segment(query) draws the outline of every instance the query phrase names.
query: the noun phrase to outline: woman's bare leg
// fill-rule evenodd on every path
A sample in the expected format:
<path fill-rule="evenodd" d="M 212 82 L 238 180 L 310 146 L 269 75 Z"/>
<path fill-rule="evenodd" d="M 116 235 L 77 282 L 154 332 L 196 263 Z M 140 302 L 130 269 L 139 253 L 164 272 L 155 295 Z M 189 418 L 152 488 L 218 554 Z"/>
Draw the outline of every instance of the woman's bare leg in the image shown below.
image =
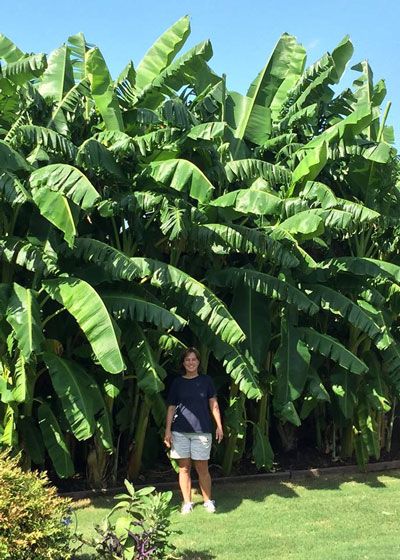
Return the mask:
<path fill-rule="evenodd" d="M 198 473 L 199 483 L 203 498 L 204 502 L 211 500 L 211 477 L 209 473 L 208 466 L 208 460 L 195 460 L 194 463 L 197 473 Z"/>
<path fill-rule="evenodd" d="M 191 502 L 191 458 L 186 458 L 184 459 L 178 459 L 179 471 L 179 483 L 183 498 L 185 503 Z"/>

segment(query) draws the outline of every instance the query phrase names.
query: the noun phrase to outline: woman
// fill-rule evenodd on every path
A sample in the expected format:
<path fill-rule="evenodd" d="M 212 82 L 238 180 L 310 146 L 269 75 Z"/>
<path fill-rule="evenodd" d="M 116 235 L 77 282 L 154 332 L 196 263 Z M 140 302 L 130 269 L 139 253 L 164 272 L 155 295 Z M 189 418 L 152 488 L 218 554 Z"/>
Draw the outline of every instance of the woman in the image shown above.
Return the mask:
<path fill-rule="evenodd" d="M 200 356 L 196 348 L 190 347 L 183 352 L 182 365 L 185 372 L 183 376 L 174 380 L 167 399 L 168 405 L 164 443 L 171 449 L 170 456 L 178 461 L 179 469 L 179 484 L 183 497 L 182 514 L 189 514 L 193 508 L 193 503 L 191 499 L 191 466 L 193 462 L 197 472 L 205 509 L 211 513 L 215 513 L 215 503 L 211 498 L 211 479 L 208 468 L 212 439 L 212 424 L 209 411 L 211 412 L 216 424 L 216 438 L 219 444 L 223 438 L 223 429 L 214 384 L 209 376 L 199 374 Z"/>

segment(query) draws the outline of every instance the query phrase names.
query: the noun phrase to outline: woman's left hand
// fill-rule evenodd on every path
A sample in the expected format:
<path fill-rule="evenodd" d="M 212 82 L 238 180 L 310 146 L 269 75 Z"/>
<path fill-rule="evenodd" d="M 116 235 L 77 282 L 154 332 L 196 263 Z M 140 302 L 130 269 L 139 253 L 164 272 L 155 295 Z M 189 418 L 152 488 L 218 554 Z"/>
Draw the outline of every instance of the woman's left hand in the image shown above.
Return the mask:
<path fill-rule="evenodd" d="M 217 427 L 216 432 L 216 439 L 218 443 L 221 443 L 222 439 L 223 439 L 224 435 L 222 427 Z"/>

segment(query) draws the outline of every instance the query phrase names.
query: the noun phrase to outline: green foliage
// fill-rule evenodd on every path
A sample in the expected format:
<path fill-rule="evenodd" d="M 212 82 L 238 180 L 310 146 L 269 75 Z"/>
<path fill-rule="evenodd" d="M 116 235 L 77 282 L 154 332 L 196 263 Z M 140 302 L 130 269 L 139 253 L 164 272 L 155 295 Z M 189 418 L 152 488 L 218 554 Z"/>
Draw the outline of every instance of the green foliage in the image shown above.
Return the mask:
<path fill-rule="evenodd" d="M 0 456 L 0 483 L 1 487 L 0 506 L 0 559 L 5 560 L 31 560 L 66 559 L 71 558 L 70 545 L 71 532 L 69 526 L 71 522 L 70 502 L 57 496 L 55 487 L 49 486 L 47 476 L 43 473 L 24 472 L 16 460 L 3 452 Z"/>
<path fill-rule="evenodd" d="M 170 503 L 172 498 L 172 492 L 155 492 L 155 487 L 147 487 L 137 490 L 125 479 L 125 486 L 128 493 L 116 496 L 118 503 L 112 509 L 103 522 L 96 526 L 97 537 L 88 542 L 81 537 L 82 541 L 95 549 L 98 557 L 107 560 L 112 560 L 120 558 L 126 560 L 143 560 L 150 558 L 162 560 L 172 558 L 175 547 L 171 544 L 171 538 L 174 532 L 170 527 L 170 517 L 173 509 Z"/>
<path fill-rule="evenodd" d="M 313 434 L 315 445 L 323 452 L 349 457 L 355 454 L 361 465 L 391 444 L 394 406 L 400 389 L 399 325 L 400 295 L 399 163 L 387 121 L 388 109 L 379 111 L 387 90 L 382 81 L 376 82 L 366 60 L 352 67 L 356 78 L 352 87 L 340 92 L 340 80 L 354 50 L 349 37 L 308 67 L 304 48 L 293 35 L 283 34 L 245 94 L 227 91 L 227 78 L 217 76 L 208 65 L 213 49 L 207 40 L 181 53 L 191 31 L 188 17 L 181 18 L 160 36 L 136 67 L 130 60 L 114 81 L 100 50 L 79 33 L 48 55 L 24 53 L 6 37 L 0 36 L 0 376 L 0 445 L 20 449 L 28 466 L 50 463 L 58 477 L 69 478 L 82 463 L 78 455 L 86 456 L 89 483 L 99 486 L 115 481 L 119 466 L 137 477 L 144 452 L 157 447 L 147 435 L 162 432 L 166 392 L 181 349 L 189 345 L 199 346 L 209 374 L 216 378 L 228 439 L 216 457 L 227 474 L 244 455 L 260 469 L 271 469 L 273 454 L 269 439 L 271 424 L 281 439 L 275 446 L 285 450 L 295 445 L 303 430 Z"/>

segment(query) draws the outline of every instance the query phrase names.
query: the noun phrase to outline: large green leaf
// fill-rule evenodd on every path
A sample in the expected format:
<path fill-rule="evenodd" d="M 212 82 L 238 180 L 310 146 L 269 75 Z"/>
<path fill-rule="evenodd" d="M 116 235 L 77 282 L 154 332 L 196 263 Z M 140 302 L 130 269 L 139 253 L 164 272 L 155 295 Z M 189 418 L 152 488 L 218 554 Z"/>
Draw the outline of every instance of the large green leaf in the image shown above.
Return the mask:
<path fill-rule="evenodd" d="M 132 345 L 129 351 L 129 355 L 133 363 L 137 377 L 137 382 L 140 389 L 147 395 L 153 395 L 160 392 L 164 389 L 164 384 L 162 380 L 166 377 L 166 373 L 163 367 L 159 364 L 155 354 L 144 332 L 136 322 L 132 327 Z"/>
<path fill-rule="evenodd" d="M 23 357 L 28 361 L 34 352 L 40 352 L 44 339 L 42 329 L 39 305 L 33 291 L 14 282 L 12 292 L 8 303 L 7 314 L 7 320 L 13 329 L 17 342 L 19 348 Z"/>
<path fill-rule="evenodd" d="M 311 285 L 306 287 L 311 289 L 311 293 L 307 296 L 314 301 L 318 306 L 339 315 L 344 318 L 352 325 L 356 328 L 365 333 L 373 340 L 374 340 L 379 348 L 385 347 L 380 327 L 366 312 L 350 299 L 339 292 L 325 285 Z"/>
<path fill-rule="evenodd" d="M 141 104 L 151 109 L 158 107 L 164 98 L 163 93 L 170 94 L 171 88 L 177 92 L 183 87 L 190 84 L 199 93 L 220 81 L 220 79 L 209 67 L 206 62 L 212 57 L 212 47 L 210 41 L 205 41 L 192 48 L 173 62 L 153 80 L 153 82 L 147 86 L 141 91 L 139 100 Z"/>
<path fill-rule="evenodd" d="M 182 159 L 173 159 L 166 161 L 154 162 L 147 166 L 142 175 L 145 177 L 151 176 L 155 181 L 180 192 L 187 192 L 193 198 L 201 202 L 206 202 L 211 198 L 214 187 L 200 169 L 195 165 L 189 161 Z"/>
<path fill-rule="evenodd" d="M 83 79 L 75 84 L 71 89 L 67 91 L 62 99 L 61 98 L 54 108 L 50 119 L 47 124 L 47 128 L 54 128 L 61 134 L 68 135 L 69 129 L 67 119 L 68 114 L 74 113 L 74 112 L 80 104 L 83 98 L 87 97 L 90 93 L 89 82 L 87 79 Z"/>
<path fill-rule="evenodd" d="M 271 469 L 273 465 L 274 454 L 267 434 L 263 431 L 259 424 L 253 424 L 253 442 L 252 453 L 256 466 L 258 470 L 263 469 Z"/>
<path fill-rule="evenodd" d="M 102 405 L 93 401 L 93 393 L 90 389 L 95 382 L 78 363 L 60 357 L 45 351 L 43 358 L 49 371 L 52 384 L 60 400 L 66 417 L 73 433 L 78 440 L 85 440 L 89 438 L 93 435 L 95 428 L 95 421 L 94 412 L 100 409 Z"/>
<path fill-rule="evenodd" d="M 182 329 L 185 325 L 186 321 L 178 315 L 164 308 L 161 301 L 145 299 L 145 295 L 141 296 L 134 292 L 123 291 L 110 291 L 102 292 L 101 296 L 107 307 L 117 318 L 128 318 L 142 322 L 150 322 L 159 327 L 166 328 L 172 328 L 176 330 Z"/>
<path fill-rule="evenodd" d="M 0 174 L 0 200 L 8 202 L 11 206 L 15 206 L 23 203 L 31 198 L 29 192 L 25 188 L 22 182 L 14 175 L 6 171 Z"/>
<path fill-rule="evenodd" d="M 226 371 L 230 376 L 243 394 L 250 399 L 260 399 L 262 396 L 262 392 L 259 386 L 258 373 L 258 369 L 254 361 L 251 356 L 247 356 L 239 345 L 227 345 L 223 344 L 218 346 L 213 350 L 218 359 L 222 359 L 223 365 Z"/>
<path fill-rule="evenodd" d="M 353 376 L 345 369 L 337 366 L 331 376 L 332 390 L 335 396 L 333 402 L 337 402 L 342 413 L 346 419 L 352 419 L 354 412 L 354 407 L 357 401 L 357 379 Z"/>
<path fill-rule="evenodd" d="M 90 138 L 82 143 L 77 153 L 76 160 L 77 165 L 85 168 L 89 173 L 95 171 L 102 175 L 111 175 L 123 180 L 125 179 L 125 175 L 121 167 L 116 161 L 113 153 L 97 140 L 93 138 Z"/>
<path fill-rule="evenodd" d="M 268 61 L 257 77 L 250 86 L 247 95 L 254 100 L 254 104 L 270 107 L 274 99 L 279 94 L 284 84 L 284 90 L 287 91 L 289 82 L 291 83 L 299 77 L 303 71 L 306 58 L 306 53 L 304 47 L 298 43 L 294 37 L 284 32 L 279 39 Z"/>
<path fill-rule="evenodd" d="M 191 129 L 187 136 L 194 140 L 212 140 L 223 137 L 226 127 L 226 122 L 206 122 L 193 127 Z"/>
<path fill-rule="evenodd" d="M 56 279 L 43 281 L 43 286 L 49 295 L 63 305 L 74 317 L 90 343 L 97 358 L 104 369 L 111 373 L 118 373 L 125 369 L 112 321 L 103 302 L 97 292 L 86 282 L 78 278 L 64 277 Z"/>
<path fill-rule="evenodd" d="M 36 465 L 43 465 L 45 461 L 45 449 L 42 435 L 37 425 L 35 417 L 25 417 L 18 420 L 18 430 L 22 436 L 23 443 L 29 454 L 29 456 Z"/>
<path fill-rule="evenodd" d="M 57 474 L 61 478 L 68 478 L 74 475 L 74 468 L 70 453 L 56 417 L 48 404 L 44 403 L 39 406 L 38 412 L 39 426 L 42 433 L 45 446 L 47 449 Z"/>
<path fill-rule="evenodd" d="M 76 240 L 77 255 L 90 262 L 94 262 L 102 266 L 112 274 L 114 278 L 128 281 L 148 277 L 154 285 L 162 289 L 173 291 L 186 311 L 198 316 L 200 320 L 205 322 L 220 339 L 229 344 L 234 344 L 244 339 L 245 335 L 228 311 L 225 306 L 213 292 L 201 283 L 179 269 L 159 261 L 143 258 L 130 258 L 116 249 L 96 240 L 80 238 Z"/>
<path fill-rule="evenodd" d="M 271 163 L 255 159 L 243 159 L 241 160 L 233 161 L 226 164 L 225 168 L 227 176 L 228 182 L 234 182 L 238 181 L 243 182 L 251 182 L 260 177 L 266 180 L 270 188 L 277 190 L 282 186 L 288 185 L 291 179 L 291 173 L 285 167 L 271 164 Z"/>
<path fill-rule="evenodd" d="M 19 85 L 23 85 L 26 82 L 42 75 L 47 66 L 46 56 L 43 54 L 34 54 L 36 55 L 25 56 L 14 62 L 9 62 L 3 70 L 3 75 L 13 82 Z"/>
<path fill-rule="evenodd" d="M 277 376 L 274 391 L 274 407 L 279 413 L 282 408 L 283 412 L 286 404 L 299 398 L 303 390 L 307 379 L 311 357 L 308 349 L 299 337 L 299 333 L 291 323 L 290 314 L 283 317 L 281 323 L 281 342 L 274 358 L 274 363 Z"/>
<path fill-rule="evenodd" d="M 50 129 L 41 126 L 31 125 L 20 125 L 17 130 L 16 133 L 11 142 L 14 147 L 25 146 L 31 149 L 37 146 L 39 146 L 47 151 L 54 152 L 62 156 L 64 160 L 73 161 L 77 153 L 77 148 L 73 143 L 64 136 Z"/>
<path fill-rule="evenodd" d="M 38 90 L 42 96 L 46 98 L 49 97 L 56 103 L 60 103 L 67 91 L 68 91 L 75 86 L 74 80 L 72 64 L 71 65 L 69 49 L 64 45 L 51 53 L 48 58 L 48 65 L 41 78 Z"/>
<path fill-rule="evenodd" d="M 10 263 L 14 263 L 32 272 L 36 273 L 38 277 L 42 274 L 46 275 L 53 274 L 58 272 L 57 260 L 57 256 L 49 243 L 39 246 L 33 243 L 28 242 L 21 238 L 10 235 L 0 240 L 0 259 Z"/>
<path fill-rule="evenodd" d="M 13 42 L 4 35 L 0 33 L 0 59 L 4 60 L 8 63 L 15 62 L 24 57 L 25 56 L 24 52 L 19 49 Z"/>
<path fill-rule="evenodd" d="M 258 369 L 262 371 L 265 367 L 266 358 L 268 353 L 271 333 L 271 322 L 270 318 L 271 312 L 270 302 L 261 294 L 246 286 L 239 285 L 234 291 L 230 311 L 246 334 L 248 349 Z"/>
<path fill-rule="evenodd" d="M 7 143 L 0 139 L 0 169 L 3 171 L 17 172 L 18 171 L 30 171 L 31 167 L 25 159 Z"/>
<path fill-rule="evenodd" d="M 281 208 L 283 204 L 283 200 L 276 195 L 266 191 L 251 188 L 249 189 L 242 189 L 229 192 L 211 201 L 210 205 L 225 208 L 230 207 L 239 212 L 247 214 L 250 213 L 257 215 L 269 215 L 280 214 Z"/>
<path fill-rule="evenodd" d="M 99 49 L 95 48 L 89 51 L 86 58 L 86 63 L 87 77 L 90 81 L 92 96 L 95 102 L 97 108 L 102 117 L 107 129 L 123 131 L 124 128 L 122 116 L 114 89 L 114 85 L 104 59 Z"/>
<path fill-rule="evenodd" d="M 93 48 L 93 45 L 87 43 L 83 33 L 79 33 L 69 37 L 67 43 L 69 48 L 71 52 L 71 60 L 73 67 L 75 79 L 78 81 L 81 81 L 87 78 L 87 63 L 88 55 L 89 51 Z"/>
<path fill-rule="evenodd" d="M 279 242 L 275 240 L 263 231 L 259 231 L 253 228 L 247 228 L 246 226 L 234 225 L 217 224 L 212 224 L 192 225 L 188 234 L 189 239 L 193 242 L 195 247 L 210 249 L 219 254 L 235 252 L 248 254 L 255 253 L 267 258 L 273 262 L 285 268 L 292 268 L 299 264 L 298 259 Z"/>
<path fill-rule="evenodd" d="M 71 249 L 72 249 L 76 233 L 76 230 L 74 217 L 67 199 L 60 193 L 43 186 L 39 189 L 33 189 L 32 192 L 33 199 L 41 214 L 54 225 L 64 233 L 64 238 Z"/>
<path fill-rule="evenodd" d="M 190 33 L 190 22 L 188 17 L 184 16 L 175 23 L 159 37 L 143 58 L 137 67 L 136 76 L 136 87 L 139 91 L 152 82 L 162 71 L 166 69 L 181 49 Z"/>
<path fill-rule="evenodd" d="M 210 281 L 220 286 L 229 286 L 234 287 L 240 284 L 246 285 L 257 292 L 264 295 L 269 298 L 287 302 L 295 306 L 296 308 L 312 315 L 318 311 L 318 306 L 313 302 L 302 292 L 297 288 L 286 282 L 265 273 L 243 268 L 227 268 L 222 271 L 209 274 Z"/>
<path fill-rule="evenodd" d="M 16 402 L 21 403 L 25 402 L 27 398 L 31 398 L 31 395 L 28 395 L 28 383 L 27 378 L 29 374 L 28 367 L 24 358 L 21 354 L 15 362 L 14 371 L 14 383 L 13 396 Z"/>
<path fill-rule="evenodd" d="M 294 170 L 292 178 L 291 188 L 288 194 L 291 195 L 296 184 L 303 185 L 305 182 L 314 180 L 325 166 L 327 162 L 327 143 L 323 140 L 314 147 L 310 148 L 306 146 L 302 152 L 304 151 L 304 156 Z"/>
<path fill-rule="evenodd" d="M 323 234 L 325 228 L 323 219 L 313 210 L 307 210 L 295 214 L 295 215 L 288 218 L 279 224 L 279 228 L 288 232 L 295 237 L 299 237 L 300 242 L 301 241 L 318 237 Z"/>
<path fill-rule="evenodd" d="M 367 372 L 368 368 L 364 362 L 347 349 L 336 339 L 326 334 L 322 334 L 309 327 L 298 327 L 297 330 L 299 336 L 311 350 L 320 354 L 336 362 L 346 370 L 355 374 L 361 374 Z"/>
<path fill-rule="evenodd" d="M 90 210 L 100 198 L 100 195 L 92 184 L 82 172 L 72 166 L 64 164 L 52 164 L 37 170 L 32 173 L 30 178 L 30 182 L 32 189 L 38 189 L 43 186 L 60 193 L 70 199 L 85 210 Z"/>
<path fill-rule="evenodd" d="M 305 50 L 296 42 L 295 38 L 283 33 L 265 66 L 251 85 L 246 96 L 241 96 L 232 92 L 227 98 L 227 119 L 235 131 L 235 136 L 240 139 L 246 138 L 255 144 L 262 144 L 269 136 L 271 132 L 271 115 L 270 106 L 276 94 L 283 82 L 288 79 L 290 84 L 301 73 L 305 60 Z M 233 154 L 235 160 L 237 156 L 236 149 Z"/>
<path fill-rule="evenodd" d="M 271 133 L 271 117 L 269 108 L 255 104 L 253 99 L 235 92 L 230 92 L 226 100 L 226 116 L 227 122 L 234 131 L 234 136 L 239 140 L 248 140 L 253 143 L 259 145 L 263 144 L 269 137 Z M 240 148 L 240 142 L 237 142 L 233 150 L 232 158 L 237 159 Z"/>

